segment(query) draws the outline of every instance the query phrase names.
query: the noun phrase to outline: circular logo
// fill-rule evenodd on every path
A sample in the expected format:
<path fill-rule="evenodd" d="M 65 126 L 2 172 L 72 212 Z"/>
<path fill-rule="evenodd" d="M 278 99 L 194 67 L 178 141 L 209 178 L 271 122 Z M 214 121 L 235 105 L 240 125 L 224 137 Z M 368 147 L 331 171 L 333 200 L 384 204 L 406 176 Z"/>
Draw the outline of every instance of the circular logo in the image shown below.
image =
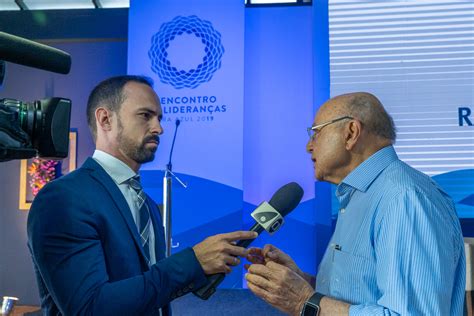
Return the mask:
<path fill-rule="evenodd" d="M 179 16 L 175 17 L 172 21 L 162 24 L 159 31 L 152 38 L 152 44 L 148 54 L 152 64 L 151 70 L 158 75 L 162 83 L 169 84 L 177 89 L 186 88 L 196 88 L 201 84 L 210 81 L 213 75 L 221 66 L 221 59 L 224 52 L 224 47 L 222 46 L 220 33 L 214 29 L 209 21 L 203 20 L 194 15 L 187 17 Z M 191 70 L 180 70 L 173 66 L 168 58 L 168 54 L 167 50 L 173 40 L 186 33 L 187 34 L 194 34 L 205 46 L 204 50 L 205 54 L 201 63 Z"/>

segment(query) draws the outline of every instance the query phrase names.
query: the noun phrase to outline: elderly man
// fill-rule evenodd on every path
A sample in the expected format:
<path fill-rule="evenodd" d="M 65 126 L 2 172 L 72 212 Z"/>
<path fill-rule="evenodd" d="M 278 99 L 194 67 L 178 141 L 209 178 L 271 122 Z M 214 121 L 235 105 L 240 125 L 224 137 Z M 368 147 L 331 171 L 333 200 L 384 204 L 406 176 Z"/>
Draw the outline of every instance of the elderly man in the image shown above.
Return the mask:
<path fill-rule="evenodd" d="M 400 161 L 392 146 L 396 137 L 393 121 L 376 97 L 368 93 L 351 93 L 332 98 L 321 107 L 310 130 L 312 134 L 307 149 L 314 164 L 316 179 L 338 185 L 336 193 L 340 206 L 336 228 L 318 270 L 315 287 L 311 276 L 302 272 L 289 256 L 274 246 L 268 245 L 261 249 L 252 249 L 248 257 L 252 263 L 246 276 L 249 289 L 275 307 L 291 315 L 462 315 L 465 284 L 465 261 L 462 234 L 453 203 L 447 194 L 429 177 Z"/>

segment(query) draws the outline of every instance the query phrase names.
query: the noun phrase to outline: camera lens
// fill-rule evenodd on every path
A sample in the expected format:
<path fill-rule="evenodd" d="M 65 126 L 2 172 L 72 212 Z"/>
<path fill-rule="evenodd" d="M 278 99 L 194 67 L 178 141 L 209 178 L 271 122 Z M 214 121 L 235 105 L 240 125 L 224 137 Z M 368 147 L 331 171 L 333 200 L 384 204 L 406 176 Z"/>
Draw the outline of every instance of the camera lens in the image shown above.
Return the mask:
<path fill-rule="evenodd" d="M 32 154 L 28 151 L 28 158 L 36 154 L 40 157 L 47 158 L 67 158 L 69 142 L 69 133 L 71 106 L 71 100 L 60 98 L 49 98 L 51 99 L 38 100 L 31 102 L 23 102 L 13 99 L 1 99 L 0 104 L 5 110 L 1 117 L 9 127 L 9 132 L 21 141 L 22 146 L 18 143 L 17 148 L 32 148 L 37 151 Z M 25 153 L 22 157 L 27 157 Z M 2 157 L 0 154 L 0 162 Z M 21 153 L 17 155 L 21 156 Z"/>
<path fill-rule="evenodd" d="M 38 102 L 36 101 L 32 103 L 25 103 L 18 100 L 12 99 L 3 99 L 3 105 L 7 106 L 11 111 L 15 112 L 17 116 L 16 120 L 18 121 L 20 126 L 32 139 L 34 138 L 37 121 L 41 116 L 41 109 Z"/>

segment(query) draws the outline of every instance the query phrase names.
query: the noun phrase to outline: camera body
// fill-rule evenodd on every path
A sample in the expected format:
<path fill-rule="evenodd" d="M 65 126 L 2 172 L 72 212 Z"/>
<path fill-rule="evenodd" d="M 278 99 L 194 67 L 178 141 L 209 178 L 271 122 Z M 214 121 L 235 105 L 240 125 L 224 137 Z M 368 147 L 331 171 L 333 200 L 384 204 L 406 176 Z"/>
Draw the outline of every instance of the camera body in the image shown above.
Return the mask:
<path fill-rule="evenodd" d="M 31 102 L 24 102 L 13 99 L 0 99 L 0 161 L 5 161 L 15 159 L 25 159 L 37 156 L 49 159 L 59 159 L 66 158 L 68 154 L 69 140 L 69 132 L 71 109 L 71 101 L 67 99 L 56 97 L 47 99 L 38 100 Z"/>

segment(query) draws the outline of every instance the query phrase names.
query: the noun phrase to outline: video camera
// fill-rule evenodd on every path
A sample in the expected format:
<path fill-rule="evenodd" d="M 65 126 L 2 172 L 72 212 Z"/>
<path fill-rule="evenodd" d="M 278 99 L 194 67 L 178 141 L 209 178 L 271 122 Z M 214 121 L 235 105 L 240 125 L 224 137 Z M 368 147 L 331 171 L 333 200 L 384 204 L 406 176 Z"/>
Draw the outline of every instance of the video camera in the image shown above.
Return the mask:
<path fill-rule="evenodd" d="M 15 159 L 25 159 L 37 156 L 52 159 L 61 159 L 67 157 L 69 144 L 69 135 L 71 108 L 71 100 L 62 98 L 54 97 L 53 98 L 28 102 L 24 102 L 10 98 L 0 99 L 0 162 Z M 5 73 L 5 61 L 64 74 L 69 73 L 71 64 L 70 55 L 60 50 L 0 31 L 0 87 L 2 84 Z"/>

